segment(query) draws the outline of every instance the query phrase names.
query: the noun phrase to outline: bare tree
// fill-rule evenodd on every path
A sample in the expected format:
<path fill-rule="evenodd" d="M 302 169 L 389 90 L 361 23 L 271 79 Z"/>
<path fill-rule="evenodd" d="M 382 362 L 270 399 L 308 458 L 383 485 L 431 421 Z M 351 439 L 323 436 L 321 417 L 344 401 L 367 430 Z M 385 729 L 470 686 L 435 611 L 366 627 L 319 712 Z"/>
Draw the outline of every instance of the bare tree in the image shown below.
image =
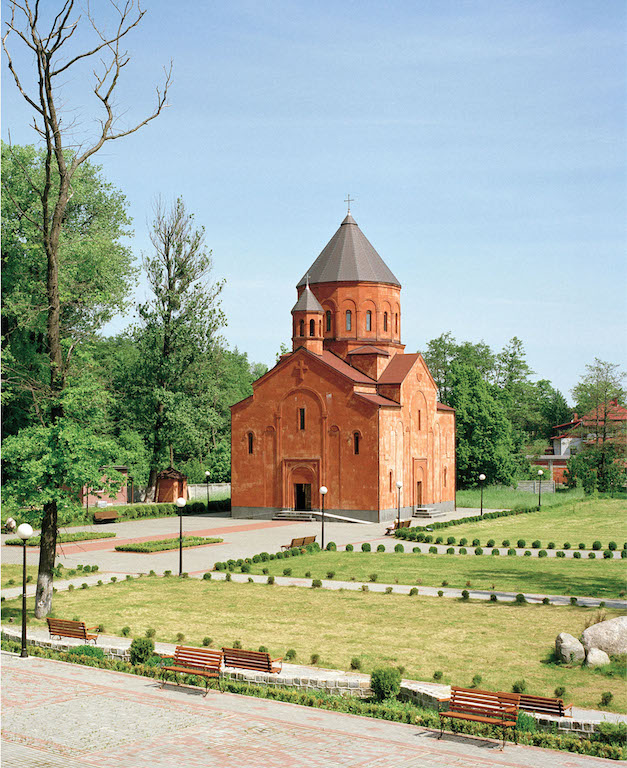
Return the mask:
<path fill-rule="evenodd" d="M 45 154 L 44 182 L 38 183 L 26 176 L 40 204 L 39 215 L 30 221 L 39 229 L 47 260 L 47 338 L 50 368 L 50 424 L 54 425 L 63 415 L 62 395 L 73 344 L 65 354 L 61 343 L 59 277 L 59 243 L 64 224 L 64 215 L 72 193 L 72 179 L 78 168 L 108 142 L 132 134 L 157 117 L 167 105 L 167 95 L 171 80 L 171 65 L 165 72 L 164 84 L 156 92 L 156 106 L 148 116 L 127 128 L 117 127 L 118 116 L 114 107 L 114 94 L 131 56 L 121 47 L 125 38 L 141 21 L 145 12 L 135 0 L 127 0 L 124 4 L 109 0 L 116 17 L 116 26 L 110 35 L 98 24 L 87 5 L 86 20 L 75 12 L 75 0 L 65 0 L 52 20 L 46 23 L 41 16 L 50 9 L 50 0 L 10 0 L 11 18 L 7 21 L 3 44 L 9 68 L 19 91 L 34 112 L 33 127 L 43 143 Z M 99 127 L 93 135 L 77 145 L 72 137 L 73 123 L 65 124 L 59 77 L 86 63 L 91 64 L 95 56 L 97 61 L 93 74 L 93 90 L 102 110 Z M 57 532 L 57 502 L 44 504 L 35 614 L 39 618 L 50 612 L 52 600 L 52 582 Z M 13 34 L 32 52 L 35 62 L 35 83 L 31 90 L 26 84 L 27 78 L 17 71 L 8 44 Z M 88 26 L 94 37 L 93 46 L 76 52 L 72 38 L 81 26 Z M 63 478 L 51 478 L 51 482 L 62 483 Z"/>

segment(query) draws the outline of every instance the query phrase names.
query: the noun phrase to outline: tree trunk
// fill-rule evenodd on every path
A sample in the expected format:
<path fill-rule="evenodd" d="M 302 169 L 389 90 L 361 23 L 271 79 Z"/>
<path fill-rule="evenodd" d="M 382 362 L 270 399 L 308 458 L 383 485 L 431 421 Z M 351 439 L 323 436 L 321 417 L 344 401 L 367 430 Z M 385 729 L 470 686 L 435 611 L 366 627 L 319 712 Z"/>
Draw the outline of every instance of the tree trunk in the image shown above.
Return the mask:
<path fill-rule="evenodd" d="M 42 521 L 39 568 L 35 604 L 35 618 L 42 618 L 51 612 L 53 589 L 53 570 L 55 563 L 57 527 L 57 503 L 54 501 L 44 505 L 44 512 Z"/>
<path fill-rule="evenodd" d="M 151 468 L 149 475 L 148 483 L 145 492 L 144 502 L 147 503 L 156 501 L 156 490 L 157 474 L 158 472 L 156 468 Z"/>

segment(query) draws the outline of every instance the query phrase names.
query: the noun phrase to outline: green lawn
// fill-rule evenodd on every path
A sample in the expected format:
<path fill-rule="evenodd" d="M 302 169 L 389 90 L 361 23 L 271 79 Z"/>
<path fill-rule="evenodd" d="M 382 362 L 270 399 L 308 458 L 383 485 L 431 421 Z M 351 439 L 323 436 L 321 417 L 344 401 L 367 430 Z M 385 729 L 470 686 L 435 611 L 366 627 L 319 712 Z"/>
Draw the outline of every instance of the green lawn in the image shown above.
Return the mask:
<path fill-rule="evenodd" d="M 538 502 L 538 494 L 529 492 L 515 490 L 509 487 L 497 486 L 485 486 L 484 491 L 484 508 L 491 509 L 512 509 L 518 507 L 529 507 L 536 506 Z M 561 491 L 557 493 L 543 493 L 541 499 L 543 508 L 561 504 L 565 502 L 583 498 L 583 491 L 579 488 L 568 491 Z M 476 488 L 467 490 L 457 490 L 456 501 L 458 507 L 467 507 L 480 508 L 481 490 Z"/>
<path fill-rule="evenodd" d="M 63 618 L 79 617 L 90 625 L 103 624 L 107 633 L 119 635 L 123 626 L 130 626 L 132 636 L 142 636 L 150 626 L 156 629 L 156 641 L 175 642 L 177 633 L 184 633 L 186 642 L 199 646 L 205 637 L 211 637 L 213 647 L 230 646 L 238 639 L 244 648 L 256 649 L 265 644 L 272 656 L 283 656 L 290 647 L 297 651 L 296 662 L 308 664 L 312 653 L 320 654 L 320 666 L 347 670 L 353 657 L 361 657 L 363 672 L 383 664 L 405 666 L 404 677 L 429 681 L 437 669 L 444 673 L 444 682 L 467 686 L 475 674 L 483 675 L 481 686 L 494 690 L 510 690 L 514 681 L 525 678 L 528 692 L 551 696 L 556 686 L 566 686 L 568 700 L 584 707 L 597 707 L 602 692 L 610 690 L 614 695 L 613 708 L 620 712 L 627 709 L 627 690 L 623 680 L 580 668 L 565 668 L 548 663 L 556 635 L 563 630 L 577 636 L 598 612 L 584 608 L 496 604 L 346 591 L 338 592 L 302 588 L 172 578 L 145 578 L 54 595 L 54 615 Z M 19 600 L 3 603 L 3 617 L 19 614 Z M 619 614 L 615 611 L 606 611 L 607 619 Z M 31 620 L 31 625 L 44 626 L 44 622 Z"/>
<path fill-rule="evenodd" d="M 3 563 L 1 567 L 1 587 L 3 588 L 8 587 L 21 586 L 23 576 L 21 564 L 7 564 Z M 27 565 L 27 579 L 30 575 L 32 581 L 36 581 L 38 573 L 38 566 L 32 565 Z M 13 580 L 14 584 L 9 584 L 9 580 Z"/>
<path fill-rule="evenodd" d="M 499 545 L 503 539 L 509 539 L 514 545 L 519 538 L 526 539 L 528 547 L 535 538 L 541 540 L 545 548 L 549 541 L 554 541 L 558 550 L 566 542 L 570 542 L 574 550 L 581 541 L 591 548 L 593 540 L 600 540 L 605 547 L 610 540 L 617 542 L 620 549 L 627 538 L 627 502 L 622 499 L 591 499 L 568 503 L 563 506 L 551 508 L 544 507 L 538 512 L 482 521 L 454 526 L 438 531 L 437 535 L 453 535 L 458 539 L 464 536 L 470 540 L 476 537 L 483 543 L 492 537 Z"/>
<path fill-rule="evenodd" d="M 309 572 L 312 578 L 325 579 L 332 570 L 336 580 L 370 581 L 370 574 L 377 574 L 377 582 L 438 587 L 446 580 L 451 587 L 465 588 L 470 583 L 471 587 L 477 589 L 585 596 L 604 598 L 617 598 L 626 587 L 625 580 L 626 569 L 623 560 L 591 560 L 543 559 L 487 555 L 475 556 L 415 554 L 410 552 L 399 553 L 325 552 L 251 564 L 251 573 L 261 573 L 265 567 L 271 575 L 283 575 L 284 568 L 291 568 L 291 576 L 304 577 Z M 412 542 L 403 542 L 406 550 Z"/>

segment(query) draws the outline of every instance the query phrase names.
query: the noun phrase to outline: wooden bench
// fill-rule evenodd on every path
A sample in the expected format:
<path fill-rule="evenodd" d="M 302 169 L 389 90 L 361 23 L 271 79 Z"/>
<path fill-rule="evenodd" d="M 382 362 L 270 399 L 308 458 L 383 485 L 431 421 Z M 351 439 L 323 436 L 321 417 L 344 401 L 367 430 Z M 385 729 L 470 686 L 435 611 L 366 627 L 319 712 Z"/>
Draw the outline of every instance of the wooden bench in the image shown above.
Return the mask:
<path fill-rule="evenodd" d="M 50 637 L 70 637 L 80 639 L 86 642 L 93 641 L 96 645 L 97 639 L 97 634 L 89 634 L 89 632 L 98 628 L 96 627 L 87 627 L 83 621 L 66 620 L 47 617 L 47 620 Z"/>
<path fill-rule="evenodd" d="M 292 539 L 291 543 L 288 545 L 281 545 L 281 550 L 287 550 L 293 548 L 297 548 L 304 547 L 315 542 L 316 536 L 311 536 L 296 538 Z"/>
<path fill-rule="evenodd" d="M 268 653 L 229 648 L 222 648 L 225 666 L 230 667 L 249 669 L 271 673 L 277 673 L 281 671 L 281 667 L 273 667 L 274 662 L 282 662 L 282 658 L 271 659 Z"/>
<path fill-rule="evenodd" d="M 102 508 L 94 511 L 93 519 L 94 523 L 103 522 L 112 522 L 118 519 L 118 512 L 113 509 L 107 508 Z"/>
<path fill-rule="evenodd" d="M 519 706 L 520 710 L 559 717 L 572 717 L 572 704 L 565 705 L 563 700 L 559 698 L 552 698 L 529 695 L 530 694 L 521 694 Z M 567 714 L 567 710 L 570 710 L 570 714 Z"/>
<path fill-rule="evenodd" d="M 208 692 L 208 683 L 210 679 L 219 679 L 223 656 L 221 651 L 204 648 L 177 646 L 173 656 L 165 655 L 160 658 L 167 660 L 172 660 L 172 664 L 160 667 L 163 678 L 161 688 L 166 684 L 168 673 L 174 673 L 176 685 L 180 685 L 177 674 L 186 674 L 199 676 L 205 678 L 205 697 Z"/>
<path fill-rule="evenodd" d="M 487 691 L 475 689 L 468 689 L 452 686 L 450 699 L 446 700 L 447 710 L 439 713 L 441 724 L 441 732 L 439 738 L 443 737 L 444 719 L 459 719 L 499 726 L 502 728 L 503 741 L 503 749 L 505 745 L 505 728 L 515 728 L 517 719 L 520 699 L 520 694 Z"/>
<path fill-rule="evenodd" d="M 401 528 L 407 528 L 411 527 L 411 519 L 407 520 L 394 520 L 393 524 L 386 528 L 385 535 L 388 535 Z"/>

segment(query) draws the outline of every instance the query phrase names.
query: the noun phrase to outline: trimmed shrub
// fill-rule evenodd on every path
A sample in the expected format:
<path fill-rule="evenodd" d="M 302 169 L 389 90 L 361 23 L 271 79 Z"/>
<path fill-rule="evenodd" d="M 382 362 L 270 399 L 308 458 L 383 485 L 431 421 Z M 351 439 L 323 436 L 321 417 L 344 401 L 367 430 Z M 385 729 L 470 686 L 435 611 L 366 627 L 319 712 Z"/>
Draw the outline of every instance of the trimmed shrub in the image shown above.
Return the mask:
<path fill-rule="evenodd" d="M 284 657 L 286 661 L 290 661 L 296 658 L 297 654 L 294 648 L 290 649 L 288 649 L 285 654 Z"/>
<path fill-rule="evenodd" d="M 530 550 L 527 550 L 524 552 L 524 556 L 532 556 L 532 554 Z"/>
<path fill-rule="evenodd" d="M 404 546 L 400 543 L 399 543 L 395 545 L 394 550 L 395 553 L 404 553 Z"/>
<path fill-rule="evenodd" d="M 536 549 L 540 549 L 541 547 L 541 541 L 539 540 L 534 540 L 532 543 L 532 548 Z"/>
<path fill-rule="evenodd" d="M 499 556 L 500 554 L 500 550 L 497 548 L 493 548 L 491 554 L 491 555 L 495 556 Z"/>
<path fill-rule="evenodd" d="M 420 554 L 421 552 L 421 551 L 420 547 L 417 546 L 412 548 L 412 553 L 416 553 Z"/>
<path fill-rule="evenodd" d="M 603 554 L 604 559 L 612 559 L 614 556 L 613 551 L 609 549 L 608 549 L 604 551 Z"/>
<path fill-rule="evenodd" d="M 241 572 L 244 573 L 250 573 L 251 567 L 248 563 L 245 563 L 241 565 Z"/>
<path fill-rule="evenodd" d="M 540 558 L 547 557 L 548 555 L 547 551 L 543 549 L 541 549 L 540 551 L 539 549 L 538 556 Z"/>
<path fill-rule="evenodd" d="M 369 552 L 371 551 L 371 547 L 370 543 L 366 542 L 361 544 L 361 551 L 364 552 Z"/>
<path fill-rule="evenodd" d="M 67 651 L 68 656 L 86 656 L 104 660 L 104 649 L 89 645 L 82 645 L 71 648 Z"/>
<path fill-rule="evenodd" d="M 596 555 L 595 552 L 592 551 L 588 553 L 588 558 L 591 559 L 596 559 Z"/>
<path fill-rule="evenodd" d="M 436 546 L 432 546 L 430 547 L 429 548 L 429 553 L 432 554 L 437 554 L 438 551 Z"/>
<path fill-rule="evenodd" d="M 581 559 L 581 552 L 579 551 L 574 551 L 573 554 L 573 558 L 576 559 Z"/>
<path fill-rule="evenodd" d="M 621 550 L 621 558 L 623 559 L 627 558 L 627 550 L 623 550 L 625 549 Z"/>
<path fill-rule="evenodd" d="M 555 543 L 553 542 L 549 542 L 547 546 L 547 549 L 555 549 Z"/>
<path fill-rule="evenodd" d="M 509 548 L 507 552 L 507 555 L 510 556 L 517 556 L 517 550 L 514 548 Z"/>
<path fill-rule="evenodd" d="M 456 542 L 456 537 L 452 536 L 449 536 L 446 541 L 447 545 L 454 545 Z"/>
<path fill-rule="evenodd" d="M 289 567 L 287 567 L 283 569 L 283 576 L 284 576 L 288 577 L 292 575 L 292 569 Z"/>
<path fill-rule="evenodd" d="M 309 570 L 305 572 L 305 577 L 307 578 L 311 578 L 311 570 L 310 572 Z M 268 569 L 264 569 L 264 572 L 268 573 Z"/>
<path fill-rule="evenodd" d="M 372 670 L 370 684 L 377 701 L 383 701 L 396 698 L 400 692 L 401 674 L 397 668 L 389 667 L 382 667 Z"/>
<path fill-rule="evenodd" d="M 314 588 L 320 588 L 322 587 L 322 583 L 320 579 L 314 579 L 313 578 L 311 587 Z"/>
<path fill-rule="evenodd" d="M 325 546 L 326 551 L 336 551 L 337 547 L 336 543 L 331 541 L 327 543 L 326 548 Z"/>
<path fill-rule="evenodd" d="M 464 547 L 460 547 L 458 554 L 462 555 L 466 555 L 467 553 L 467 549 Z"/>
<path fill-rule="evenodd" d="M 578 548 L 581 550 L 587 549 L 585 543 L 581 542 L 578 544 Z"/>
<path fill-rule="evenodd" d="M 557 550 L 555 554 L 557 558 L 565 558 L 566 556 L 564 551 L 560 550 Z"/>
<path fill-rule="evenodd" d="M 602 544 L 599 540 L 595 540 L 592 545 L 592 549 L 596 551 L 601 550 L 602 548 Z"/>
<path fill-rule="evenodd" d="M 448 549 L 447 547 L 446 553 L 449 555 L 453 555 L 455 554 L 455 550 L 453 547 L 449 547 Z"/>
<path fill-rule="evenodd" d="M 480 546 L 480 541 L 478 538 L 474 538 L 472 542 L 472 546 L 476 546 L 474 547 Z"/>
<path fill-rule="evenodd" d="M 483 553 L 483 549 L 479 546 L 477 546 L 474 551 L 475 555 L 482 555 Z"/>
<path fill-rule="evenodd" d="M 362 665 L 362 660 L 358 657 L 353 657 L 350 662 L 350 669 L 353 670 L 357 670 L 361 669 Z"/>
<path fill-rule="evenodd" d="M 563 547 L 563 549 L 567 550 L 571 549 L 571 545 L 570 542 L 564 542 Z"/>
<path fill-rule="evenodd" d="M 433 678 L 436 682 L 437 681 L 441 680 L 443 676 L 443 672 L 439 670 L 435 670 L 433 674 Z"/>
<path fill-rule="evenodd" d="M 433 540 L 433 536 L 430 534 L 428 534 L 424 536 L 424 542 L 427 543 L 431 543 Z"/>
<path fill-rule="evenodd" d="M 203 575 L 203 580 L 211 580 L 212 578 L 211 572 L 205 572 Z"/>
<path fill-rule="evenodd" d="M 461 599 L 465 601 L 469 600 L 470 596 L 468 590 L 464 589 L 461 594 Z"/>
<path fill-rule="evenodd" d="M 475 674 L 472 679 L 472 682 L 471 687 L 474 688 L 478 688 L 482 681 L 482 675 L 478 674 Z"/>
<path fill-rule="evenodd" d="M 519 680 L 514 682 L 512 686 L 512 692 L 521 694 L 525 692 L 526 688 L 526 682 L 523 678 Z"/>
<path fill-rule="evenodd" d="M 442 597 L 444 596 L 444 592 L 442 590 L 438 590 L 438 597 Z"/>
<path fill-rule="evenodd" d="M 130 635 L 130 631 L 131 631 L 129 626 L 124 626 L 121 631 L 121 635 L 124 637 L 128 637 Z"/>
<path fill-rule="evenodd" d="M 416 587 L 412 587 L 409 592 L 410 597 L 411 596 L 415 596 L 419 593 L 417 588 Z"/>
<path fill-rule="evenodd" d="M 269 585 L 273 585 L 275 582 L 275 578 L 273 575 L 269 575 L 267 579 L 267 584 Z"/>
<path fill-rule="evenodd" d="M 329 571 L 327 571 L 326 576 L 327 579 L 332 580 L 335 576 L 335 571 L 331 570 Z"/>
<path fill-rule="evenodd" d="M 520 540 L 517 540 L 517 547 L 520 548 L 524 548 L 526 545 L 526 540 L 522 539 L 518 539 Z"/>
<path fill-rule="evenodd" d="M 510 545 L 510 540 L 508 539 L 504 539 L 502 542 L 502 546 L 508 548 Z"/>
<path fill-rule="evenodd" d="M 181 632 L 178 632 L 176 635 L 176 642 L 179 643 L 183 642 L 185 639 L 185 634 Z"/>
<path fill-rule="evenodd" d="M 310 657 L 310 662 L 313 666 L 318 664 L 320 659 L 320 655 L 317 653 L 312 653 Z"/>
<path fill-rule="evenodd" d="M 442 536 L 437 536 L 435 540 L 435 544 L 442 544 L 444 540 Z"/>
<path fill-rule="evenodd" d="M 387 586 L 385 589 L 385 593 L 387 594 L 391 594 L 393 591 L 393 587 L 391 586 Z"/>
<path fill-rule="evenodd" d="M 202 642 L 202 646 L 205 647 L 210 647 L 213 641 L 212 637 L 207 636 L 203 638 Z"/>
<path fill-rule="evenodd" d="M 497 595 L 494 593 L 493 592 L 490 596 L 490 601 L 493 602 L 497 602 L 498 600 Z"/>
<path fill-rule="evenodd" d="M 386 548 L 384 544 L 379 544 L 377 547 L 376 551 L 379 552 L 385 552 L 386 550 Z"/>
<path fill-rule="evenodd" d="M 613 699 L 613 693 L 609 691 L 601 693 L 601 697 L 600 702 L 601 706 L 609 706 L 611 703 Z"/>
<path fill-rule="evenodd" d="M 491 548 L 495 546 L 495 540 L 491 538 L 491 539 L 488 540 L 486 544 L 487 547 Z"/>
<path fill-rule="evenodd" d="M 612 551 L 616 550 L 617 548 L 617 543 L 614 541 L 610 541 L 608 544 L 608 549 Z"/>
<path fill-rule="evenodd" d="M 460 537 L 459 544 L 461 546 L 465 546 L 468 542 L 467 538 L 463 537 L 461 539 Z"/>
<path fill-rule="evenodd" d="M 515 603 L 518 604 L 523 604 L 527 602 L 525 596 L 521 593 L 517 593 L 515 597 Z"/>
<path fill-rule="evenodd" d="M 369 581 L 372 582 L 376 582 L 378 578 L 378 574 L 377 573 L 373 573 L 369 575 Z"/>
<path fill-rule="evenodd" d="M 578 603 L 577 598 L 575 597 L 570 597 L 570 604 L 574 606 L 576 606 Z"/>
<path fill-rule="evenodd" d="M 557 686 L 554 690 L 554 696 L 558 698 L 563 698 L 566 692 L 566 688 L 563 686 Z"/>
<path fill-rule="evenodd" d="M 145 637 L 141 638 L 136 638 L 131 642 L 130 651 L 130 662 L 134 665 L 145 663 L 154 653 L 154 642 L 151 637 Z"/>
<path fill-rule="evenodd" d="M 368 592 L 369 590 L 369 588 L 367 584 L 362 584 L 361 587 L 361 591 L 364 592 Z"/>
<path fill-rule="evenodd" d="M 154 638 L 156 634 L 156 630 L 153 628 L 148 628 L 145 633 L 145 637 L 150 638 Z"/>
<path fill-rule="evenodd" d="M 548 597 L 544 597 L 542 600 L 542 604 L 545 605 L 550 605 L 550 600 Z"/>
<path fill-rule="evenodd" d="M 354 551 L 354 548 L 352 544 L 347 544 L 345 548 L 346 553 L 347 552 L 351 552 Z"/>
<path fill-rule="evenodd" d="M 232 575 L 230 571 L 227 571 L 225 575 L 225 581 L 229 582 L 232 581 Z"/>

